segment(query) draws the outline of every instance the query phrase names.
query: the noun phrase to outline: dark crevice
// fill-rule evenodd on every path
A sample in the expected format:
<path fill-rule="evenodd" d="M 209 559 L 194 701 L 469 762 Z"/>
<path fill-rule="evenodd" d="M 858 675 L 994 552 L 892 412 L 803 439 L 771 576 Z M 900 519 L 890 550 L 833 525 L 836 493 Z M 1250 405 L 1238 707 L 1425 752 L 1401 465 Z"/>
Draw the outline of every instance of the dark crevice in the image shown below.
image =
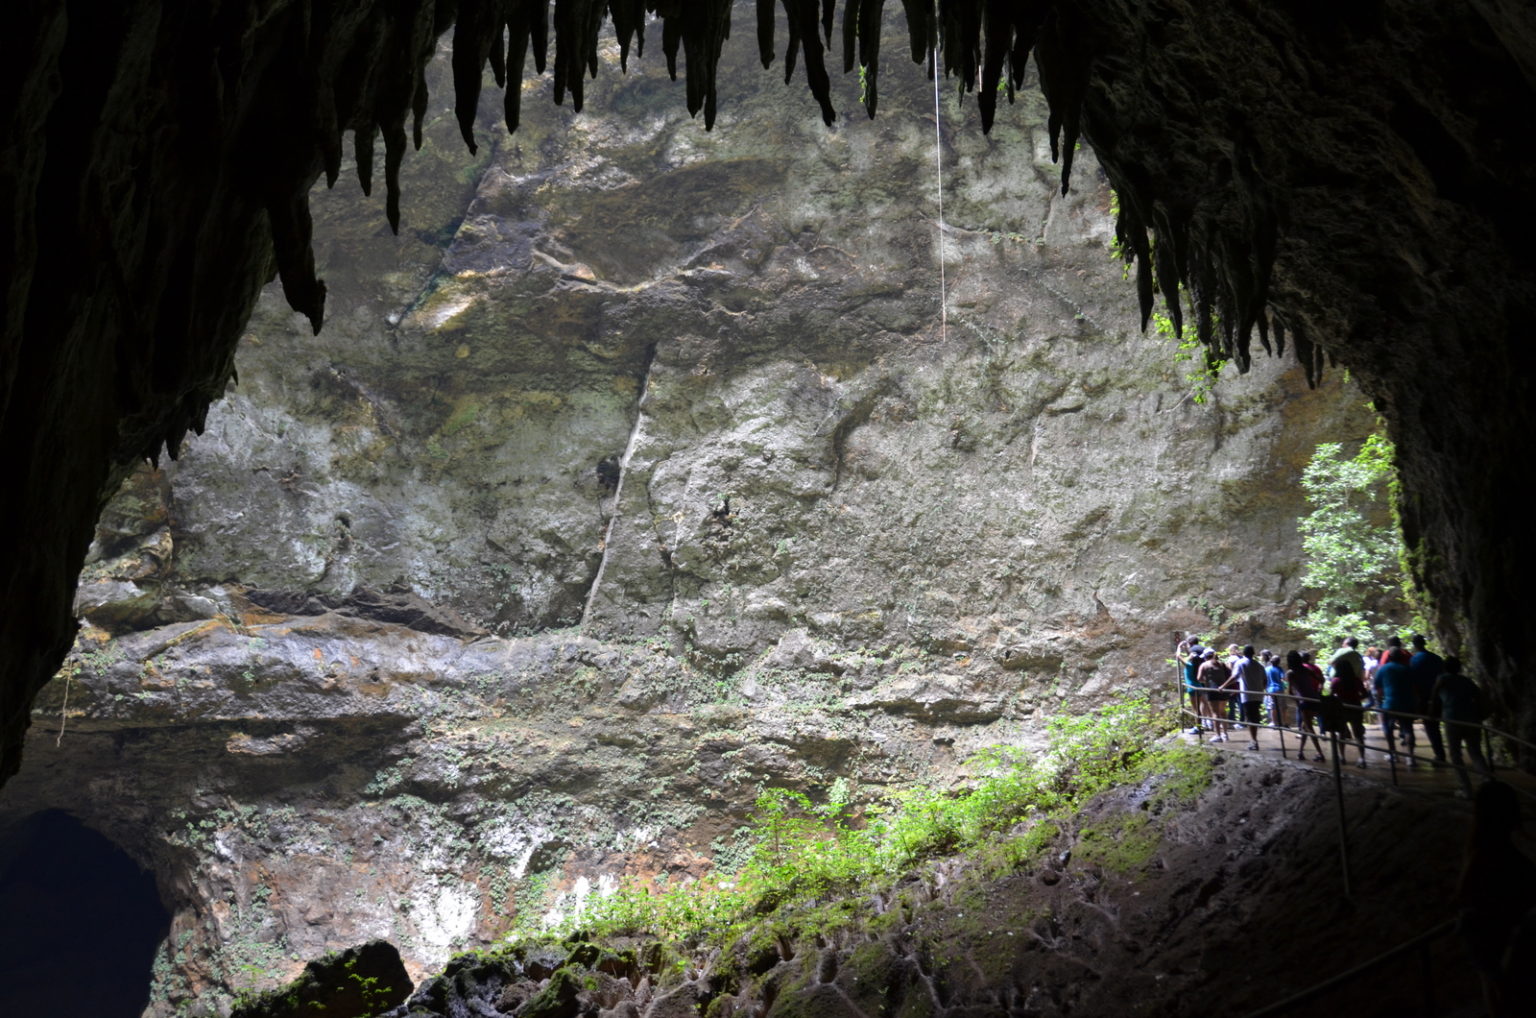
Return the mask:
<path fill-rule="evenodd" d="M 0 834 L 0 1013 L 8 1015 L 48 1015 L 57 1018 L 137 1018 L 148 1004 L 153 956 L 170 931 L 170 915 L 161 902 L 153 875 L 143 870 L 113 842 L 60 810 L 37 813 Z"/>

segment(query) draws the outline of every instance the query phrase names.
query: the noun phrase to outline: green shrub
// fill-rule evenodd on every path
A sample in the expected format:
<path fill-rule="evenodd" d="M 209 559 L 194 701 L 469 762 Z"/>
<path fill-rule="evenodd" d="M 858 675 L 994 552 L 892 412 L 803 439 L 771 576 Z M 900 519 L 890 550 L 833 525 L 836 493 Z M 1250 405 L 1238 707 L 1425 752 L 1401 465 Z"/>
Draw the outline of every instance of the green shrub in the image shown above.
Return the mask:
<path fill-rule="evenodd" d="M 597 936 L 648 933 L 677 943 L 727 945 L 753 930 L 787 932 L 855 921 L 862 906 L 848 904 L 858 893 L 889 889 L 904 873 L 935 857 L 973 850 L 989 869 L 1016 867 L 1035 859 L 1059 833 L 1058 819 L 1119 780 L 1136 777 L 1162 762 L 1159 753 L 1177 753 L 1179 748 L 1155 750 L 1156 739 L 1176 726 L 1172 714 L 1138 696 L 1079 716 L 1055 718 L 1049 725 L 1047 750 L 1039 754 L 1008 746 L 992 747 L 969 761 L 976 778 L 971 786 L 956 792 L 914 788 L 856 808 L 843 781 L 835 785 L 826 803 L 817 805 L 801 792 L 780 788 L 764 788 L 756 801 L 751 823 L 752 844 L 736 871 L 667 887 L 629 881 L 610 895 L 594 895 L 580 914 L 549 936 Z"/>

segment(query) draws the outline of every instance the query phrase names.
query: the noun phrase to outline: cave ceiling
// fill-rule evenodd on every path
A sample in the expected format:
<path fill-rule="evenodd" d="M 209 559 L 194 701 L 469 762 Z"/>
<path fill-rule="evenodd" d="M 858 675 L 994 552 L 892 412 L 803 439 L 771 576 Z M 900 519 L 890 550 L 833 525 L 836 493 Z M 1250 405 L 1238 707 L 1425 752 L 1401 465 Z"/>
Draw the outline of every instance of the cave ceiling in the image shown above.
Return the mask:
<path fill-rule="evenodd" d="M 15 771 L 32 695 L 55 671 L 73 638 L 72 593 L 100 506 L 135 461 L 175 452 L 234 374 L 233 351 L 260 287 L 276 273 L 293 307 L 321 327 L 325 295 L 310 246 L 309 189 L 322 175 L 335 184 L 349 132 L 364 191 L 372 186 L 375 138 L 381 137 L 390 226 L 398 226 L 398 168 L 428 106 L 422 67 L 450 31 L 458 113 L 468 147 L 485 69 L 503 86 L 507 128 L 515 130 L 528 76 L 548 76 L 553 99 L 579 108 L 602 41 L 615 38 L 626 59 L 663 59 L 681 80 L 680 98 L 708 129 L 717 114 L 715 63 L 734 26 L 829 125 L 866 111 L 833 109 L 829 72 L 861 70 L 868 116 L 878 113 L 880 59 L 938 60 L 942 82 L 974 96 L 976 130 L 1003 116 L 1031 61 L 1051 108 L 1051 138 L 1067 188 L 1076 145 L 1090 144 L 1119 196 L 1119 231 L 1144 319 L 1160 294 L 1215 356 L 1246 366 L 1252 346 L 1297 357 L 1314 377 L 1331 360 L 1349 369 L 1382 411 L 1400 451 L 1402 523 L 1444 639 L 1476 661 L 1527 735 L 1536 730 L 1536 706 L 1520 696 L 1519 678 L 1534 662 L 1521 641 L 1530 516 L 1506 488 L 1510 464 L 1531 432 L 1529 323 L 1536 304 L 1529 249 L 1536 187 L 1536 141 L 1529 115 L 1536 86 L 1536 6 L 1514 0 L 1392 0 L 1201 3 L 1194 0 L 904 0 L 899 13 L 877 0 L 772 3 L 545 0 L 237 0 L 221 4 L 135 0 L 115 4 L 22 0 L 8 8 L 0 41 L 0 267 L 3 271 L 0 440 L 11 459 L 0 514 L 5 544 L 0 644 L 0 779 Z M 881 54 L 882 31 L 908 44 Z"/>

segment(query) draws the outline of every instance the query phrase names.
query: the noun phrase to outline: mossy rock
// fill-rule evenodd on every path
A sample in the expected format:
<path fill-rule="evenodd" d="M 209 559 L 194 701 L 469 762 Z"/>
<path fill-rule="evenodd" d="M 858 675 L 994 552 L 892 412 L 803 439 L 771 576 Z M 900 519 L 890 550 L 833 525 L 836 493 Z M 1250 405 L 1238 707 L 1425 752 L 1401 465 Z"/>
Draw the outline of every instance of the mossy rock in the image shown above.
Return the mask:
<path fill-rule="evenodd" d="M 394 946 L 382 940 L 377 940 L 311 961 L 300 976 L 286 987 L 268 992 L 236 1005 L 230 1018 L 293 1018 L 315 1016 L 327 1018 L 369 1018 L 395 1007 L 405 1001 L 413 985 Z"/>
<path fill-rule="evenodd" d="M 529 1001 L 520 1012 L 520 1018 L 575 1018 L 581 1011 L 579 996 L 583 988 L 581 978 L 573 968 L 562 968 L 551 977 L 548 985 Z"/>

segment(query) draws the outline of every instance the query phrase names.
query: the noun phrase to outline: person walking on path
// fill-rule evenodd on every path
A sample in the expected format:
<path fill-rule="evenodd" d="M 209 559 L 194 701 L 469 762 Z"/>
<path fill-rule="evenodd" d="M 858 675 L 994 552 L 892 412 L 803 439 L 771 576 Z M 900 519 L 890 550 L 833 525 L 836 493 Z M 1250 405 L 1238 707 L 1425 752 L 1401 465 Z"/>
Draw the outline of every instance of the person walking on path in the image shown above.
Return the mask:
<path fill-rule="evenodd" d="M 1269 695 L 1266 699 L 1266 710 L 1269 724 L 1282 728 L 1286 726 L 1285 698 L 1276 694 L 1286 693 L 1285 674 L 1284 669 L 1280 667 L 1278 655 L 1266 649 L 1260 652 L 1260 660 L 1264 667 L 1267 681 L 1265 690 Z"/>
<path fill-rule="evenodd" d="M 1287 682 L 1290 693 L 1297 698 L 1297 726 L 1301 733 L 1300 738 L 1301 744 L 1297 751 L 1297 759 L 1304 759 L 1306 740 L 1310 733 L 1316 754 L 1314 759 L 1321 762 L 1324 758 L 1315 725 L 1321 698 L 1321 684 L 1315 673 L 1316 669 L 1308 670 L 1300 652 L 1293 650 L 1287 653 Z"/>
<path fill-rule="evenodd" d="M 1333 666 L 1334 675 L 1331 681 L 1332 698 L 1340 707 L 1338 714 L 1340 721 L 1337 731 L 1341 738 L 1346 737 L 1346 726 L 1353 737 L 1358 749 L 1357 766 L 1363 768 L 1367 766 L 1365 755 L 1365 744 L 1364 701 L 1367 694 L 1363 679 L 1353 660 L 1336 654 Z"/>
<path fill-rule="evenodd" d="M 1446 671 L 1444 659 L 1427 649 L 1424 635 L 1416 634 L 1410 639 L 1414 650 L 1408 664 L 1416 697 L 1420 702 L 1417 712 L 1425 716 L 1421 720 L 1437 766 L 1445 765 L 1446 754 L 1442 739 L 1439 711 L 1440 705 L 1433 693 L 1437 679 Z"/>
<path fill-rule="evenodd" d="M 1433 695 L 1446 726 L 1445 734 L 1452 765 L 1456 768 L 1464 796 L 1471 798 L 1474 790 L 1463 759 L 1464 749 L 1483 779 L 1490 778 L 1490 770 L 1481 748 L 1481 722 L 1485 719 L 1487 712 L 1482 692 L 1474 681 L 1462 674 L 1460 660 L 1454 656 L 1444 659 L 1445 672 L 1436 679 Z"/>
<path fill-rule="evenodd" d="M 1413 719 L 1410 715 L 1417 712 L 1419 706 L 1408 665 L 1389 653 L 1388 660 L 1378 668 L 1376 678 L 1378 697 L 1383 712 L 1383 726 L 1389 746 L 1396 753 L 1395 735 L 1400 735 L 1407 757 L 1407 766 L 1411 768 L 1417 766 L 1413 754 L 1415 745 Z"/>
<path fill-rule="evenodd" d="M 1183 676 L 1184 685 L 1195 719 L 1195 723 L 1189 733 L 1199 735 L 1201 727 L 1209 713 L 1209 704 L 1205 691 L 1199 688 L 1197 673 L 1203 657 L 1204 648 L 1197 636 L 1191 634 L 1188 639 L 1180 643 L 1176 653 Z"/>
<path fill-rule="evenodd" d="M 1230 672 L 1217 656 L 1214 648 L 1206 648 L 1203 654 L 1203 661 L 1197 673 L 1198 684 L 1207 691 L 1206 695 L 1211 704 L 1212 718 L 1213 742 L 1226 742 L 1228 723 L 1225 716 L 1225 708 L 1230 699 L 1229 691 L 1231 679 Z"/>
<path fill-rule="evenodd" d="M 1237 687 L 1240 704 L 1240 719 L 1249 737 L 1249 750 L 1259 750 L 1258 729 L 1261 724 L 1261 708 L 1267 684 L 1267 676 L 1261 664 L 1256 660 L 1254 648 L 1250 645 L 1243 648 L 1233 668 L 1233 681 Z"/>
<path fill-rule="evenodd" d="M 1358 641 L 1356 637 L 1350 636 L 1342 640 L 1339 648 L 1331 658 L 1328 671 L 1328 677 L 1332 678 L 1335 674 L 1340 661 L 1345 660 L 1352 666 L 1356 675 L 1363 678 L 1365 673 L 1365 664 L 1364 659 L 1358 650 Z"/>

